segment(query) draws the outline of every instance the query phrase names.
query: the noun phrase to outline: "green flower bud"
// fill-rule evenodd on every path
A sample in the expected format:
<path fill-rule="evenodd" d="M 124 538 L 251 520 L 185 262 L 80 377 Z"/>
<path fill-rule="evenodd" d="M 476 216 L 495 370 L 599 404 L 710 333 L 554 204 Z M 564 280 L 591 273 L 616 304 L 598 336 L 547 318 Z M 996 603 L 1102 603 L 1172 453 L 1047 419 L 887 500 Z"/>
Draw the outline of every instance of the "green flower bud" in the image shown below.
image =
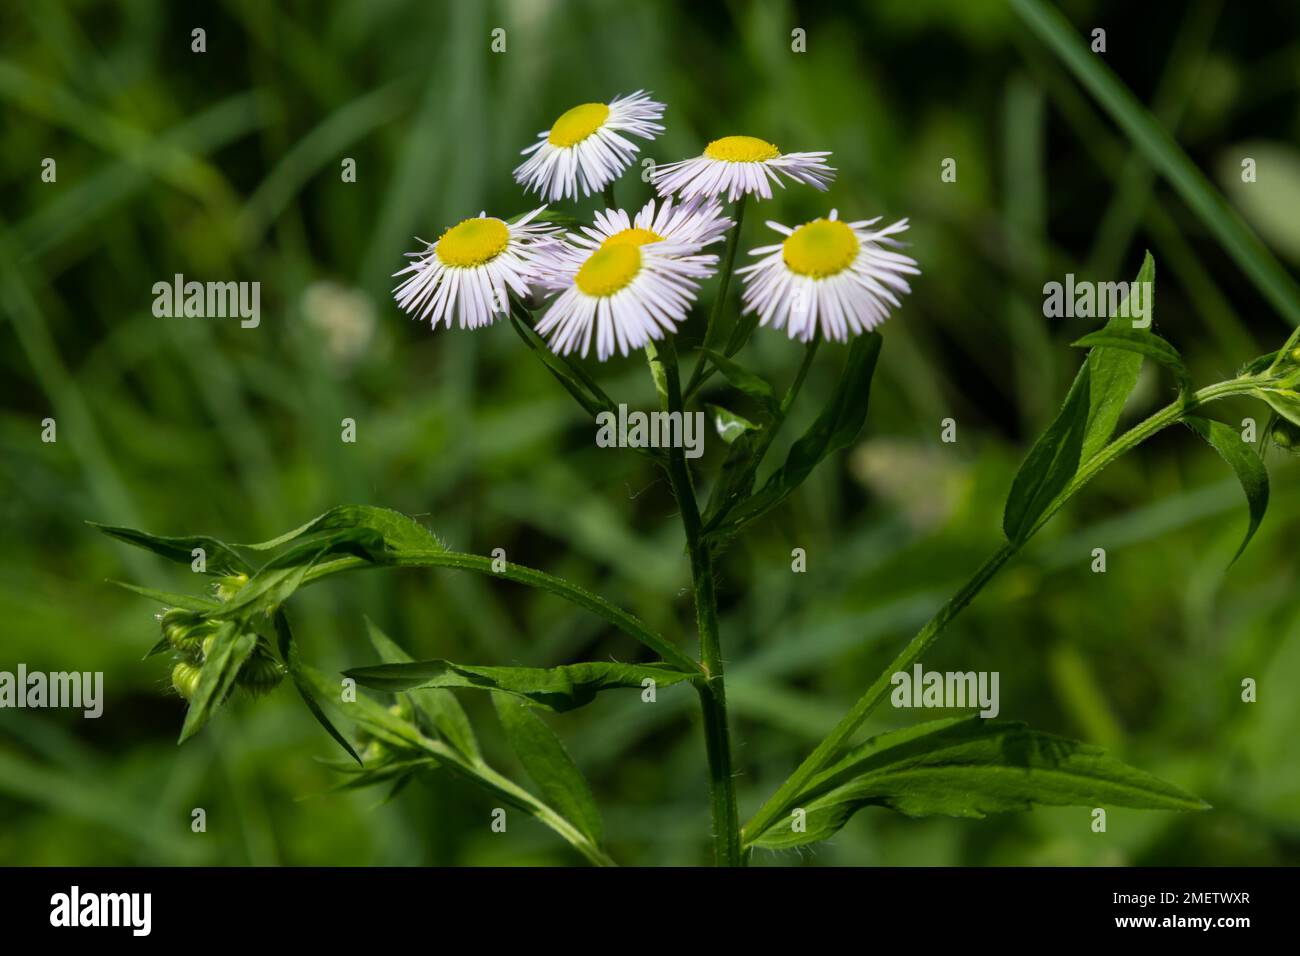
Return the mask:
<path fill-rule="evenodd" d="M 284 676 L 282 667 L 273 657 L 261 650 L 257 650 L 244 664 L 237 675 L 235 682 L 255 695 L 267 693 L 274 689 L 280 683 Z"/>
<path fill-rule="evenodd" d="M 1278 418 L 1274 423 L 1270 433 L 1270 440 L 1278 447 L 1288 450 L 1300 450 L 1300 426 L 1283 418 Z"/>
<path fill-rule="evenodd" d="M 210 634 L 204 638 L 201 645 L 202 655 L 205 661 L 210 656 L 212 647 L 215 640 L 215 634 Z"/>
<path fill-rule="evenodd" d="M 234 575 L 219 577 L 214 584 L 215 596 L 224 603 L 231 601 L 249 579 L 247 574 L 241 573 Z"/>
<path fill-rule="evenodd" d="M 213 632 L 215 625 L 193 612 L 178 608 L 173 608 L 164 613 L 161 618 L 162 633 L 172 647 L 179 652 L 192 656 L 199 651 L 205 636 Z"/>
<path fill-rule="evenodd" d="M 198 687 L 201 677 L 201 668 L 187 661 L 180 661 L 175 666 L 172 673 L 172 685 L 179 695 L 188 701 L 192 698 Z"/>

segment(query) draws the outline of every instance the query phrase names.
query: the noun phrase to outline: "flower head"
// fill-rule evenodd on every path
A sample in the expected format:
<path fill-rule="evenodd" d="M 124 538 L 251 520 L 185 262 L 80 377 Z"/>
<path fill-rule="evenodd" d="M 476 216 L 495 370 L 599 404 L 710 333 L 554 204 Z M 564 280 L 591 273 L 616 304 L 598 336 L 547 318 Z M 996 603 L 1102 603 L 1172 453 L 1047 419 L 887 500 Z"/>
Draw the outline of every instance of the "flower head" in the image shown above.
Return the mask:
<path fill-rule="evenodd" d="M 553 245 L 539 267 L 541 285 L 559 293 L 537 325 L 537 333 L 547 337 L 551 348 L 562 355 L 578 350 L 587 355 L 594 335 L 598 357 L 603 362 L 617 349 L 623 356 L 675 330 L 695 298 L 699 281 L 713 274 L 718 256 L 697 253 L 702 246 L 716 241 L 730 225 L 712 204 L 693 204 L 673 210 L 671 202 L 661 205 L 656 215 L 653 200 L 632 221 L 623 210 L 609 210 L 597 215 L 595 227 L 583 228 L 584 235 L 571 235 L 566 243 Z"/>
<path fill-rule="evenodd" d="M 875 231 L 868 229 L 881 218 L 848 223 L 841 222 L 833 209 L 828 218 L 817 219 L 793 229 L 771 221 L 766 225 L 787 237 L 782 243 L 753 249 L 750 254 L 762 259 L 736 272 L 744 277 L 743 307 L 746 313 L 758 311 L 761 325 L 787 329 L 789 337 L 807 342 L 820 330 L 825 338 L 841 341 L 874 328 L 888 318 L 888 306 L 901 306 L 896 293 L 910 293 L 905 274 L 920 274 L 915 260 L 886 248 L 900 245 L 892 236 L 907 229 L 906 219 Z"/>
<path fill-rule="evenodd" d="M 772 198 L 771 183 L 784 186 L 781 176 L 804 183 L 824 191 L 834 176 L 834 169 L 826 164 L 825 158 L 831 154 L 825 151 L 815 152 L 782 153 L 776 145 L 755 137 L 739 135 L 720 138 L 709 143 L 701 156 L 657 167 L 652 178 L 661 195 L 679 194 L 688 199 L 697 196 L 715 197 L 726 193 L 728 201 L 734 201 L 744 194 L 758 193 L 764 199 Z"/>
<path fill-rule="evenodd" d="M 661 200 L 651 199 L 632 217 L 622 209 L 609 209 L 597 212 L 592 226 L 582 226 L 580 232 L 568 235 L 568 254 L 582 256 L 601 245 L 666 243 L 665 247 L 694 252 L 708 245 L 721 241 L 735 222 L 722 214 L 721 202 L 702 198 L 676 204 L 671 198 Z M 555 250 L 564 256 L 564 250 L 557 246 Z"/>
<path fill-rule="evenodd" d="M 584 196 L 600 192 L 627 168 L 639 148 L 622 134 L 627 133 L 650 141 L 665 128 L 655 122 L 663 116 L 664 105 L 651 99 L 641 90 L 630 95 L 616 98 L 609 103 L 588 103 L 575 106 L 559 116 L 550 129 L 539 132 L 538 141 L 521 152 L 529 158 L 513 171 L 516 181 L 528 190 L 536 192 L 549 203 L 565 198 L 577 200 L 579 184 Z"/>
<path fill-rule="evenodd" d="M 520 297 L 528 296 L 534 258 L 539 248 L 553 240 L 557 228 L 532 221 L 546 208 L 541 206 L 511 224 L 481 213 L 479 217 L 467 219 L 447 229 L 440 238 L 422 251 L 406 254 L 414 260 L 393 276 L 407 276 L 393 291 L 397 303 L 405 311 L 436 326 L 442 320 L 450 328 L 454 315 L 460 328 L 478 328 L 509 312 L 509 291 Z"/>

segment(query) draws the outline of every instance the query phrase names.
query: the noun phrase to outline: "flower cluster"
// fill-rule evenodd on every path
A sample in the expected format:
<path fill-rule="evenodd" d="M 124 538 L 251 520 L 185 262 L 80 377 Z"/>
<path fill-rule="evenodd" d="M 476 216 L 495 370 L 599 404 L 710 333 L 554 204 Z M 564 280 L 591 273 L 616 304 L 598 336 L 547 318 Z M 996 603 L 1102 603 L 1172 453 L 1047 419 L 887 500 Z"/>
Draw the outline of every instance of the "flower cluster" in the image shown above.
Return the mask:
<path fill-rule="evenodd" d="M 736 224 L 722 205 L 743 203 L 749 196 L 771 199 L 773 185 L 784 187 L 786 180 L 825 191 L 836 174 L 825 151 L 786 153 L 769 141 L 746 135 L 728 135 L 710 142 L 701 155 L 655 168 L 650 177 L 658 194 L 634 213 L 612 207 L 597 212 L 591 225 L 567 232 L 549 223 L 545 204 L 512 221 L 480 214 L 448 228 L 438 240 L 411 254 L 394 294 L 398 305 L 416 318 L 472 330 L 510 314 L 513 302 L 546 303 L 535 329 L 558 354 L 595 352 L 602 362 L 616 352 L 625 355 L 675 331 L 694 303 L 701 283 L 717 272 L 719 257 L 706 249 L 725 240 Z M 896 250 L 907 219 L 874 229 L 878 219 L 843 222 L 833 208 L 828 215 L 792 228 L 768 221 L 784 241 L 752 250 L 753 263 L 737 271 L 744 278 L 743 310 L 758 315 L 760 322 L 807 343 L 818 335 L 841 342 L 879 326 L 910 289 L 905 276 L 919 274 L 916 261 Z M 606 192 L 640 152 L 632 137 L 650 141 L 662 132 L 664 105 L 639 92 L 604 103 L 584 103 L 566 111 L 522 153 L 528 158 L 513 172 L 516 182 L 548 203 Z"/>

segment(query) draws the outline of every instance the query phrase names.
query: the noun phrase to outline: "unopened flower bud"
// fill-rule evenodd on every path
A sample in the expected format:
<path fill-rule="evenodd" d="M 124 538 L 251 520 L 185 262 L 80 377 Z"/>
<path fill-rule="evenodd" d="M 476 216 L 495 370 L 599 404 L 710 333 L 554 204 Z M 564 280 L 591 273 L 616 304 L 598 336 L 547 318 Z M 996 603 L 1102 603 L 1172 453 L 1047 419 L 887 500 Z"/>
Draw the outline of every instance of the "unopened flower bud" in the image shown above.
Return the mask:
<path fill-rule="evenodd" d="M 244 663 L 236 677 L 237 683 L 255 695 L 267 693 L 274 689 L 283 679 L 283 670 L 278 662 L 264 651 L 258 650 Z"/>
<path fill-rule="evenodd" d="M 175 666 L 172 673 L 172 686 L 184 699 L 188 700 L 192 698 L 198 687 L 201 677 L 201 668 L 187 661 L 180 661 Z"/>
<path fill-rule="evenodd" d="M 219 577 L 214 584 L 215 593 L 218 599 L 224 603 L 229 602 L 249 580 L 248 575 L 243 573 Z"/>
<path fill-rule="evenodd" d="M 161 620 L 162 633 L 172 647 L 179 652 L 192 656 L 198 652 L 205 637 L 213 631 L 215 626 L 194 612 L 174 607 L 163 614 Z"/>

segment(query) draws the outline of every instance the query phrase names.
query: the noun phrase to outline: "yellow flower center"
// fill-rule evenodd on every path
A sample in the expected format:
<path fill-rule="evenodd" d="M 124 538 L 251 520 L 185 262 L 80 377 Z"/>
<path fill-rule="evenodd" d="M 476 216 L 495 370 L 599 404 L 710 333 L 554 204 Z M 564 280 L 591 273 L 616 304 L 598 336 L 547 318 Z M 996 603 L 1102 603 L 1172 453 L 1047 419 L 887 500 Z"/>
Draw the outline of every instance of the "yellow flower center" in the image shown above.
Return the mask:
<path fill-rule="evenodd" d="M 783 243 L 783 258 L 785 263 L 793 272 L 816 278 L 822 278 L 837 274 L 851 265 L 857 255 L 860 245 L 859 240 L 847 225 L 837 220 L 819 219 L 797 228 Z"/>
<path fill-rule="evenodd" d="M 472 267 L 481 265 L 495 258 L 505 250 L 509 240 L 509 230 L 505 223 L 496 218 L 470 218 L 445 231 L 436 246 L 436 255 L 444 265 L 451 267 Z"/>
<path fill-rule="evenodd" d="M 610 111 L 608 105 L 601 103 L 586 103 L 572 108 L 561 115 L 554 123 L 548 137 L 549 142 L 556 147 L 571 147 L 592 134 L 606 121 Z"/>
<path fill-rule="evenodd" d="M 662 241 L 663 237 L 651 230 L 637 227 L 632 227 L 621 231 L 610 236 L 602 243 L 601 249 L 618 246 L 639 246 Z"/>
<path fill-rule="evenodd" d="M 621 244 L 617 245 L 604 245 L 590 256 L 579 269 L 575 277 L 575 283 L 578 289 L 590 296 L 602 297 L 611 296 L 628 285 L 641 270 L 642 258 L 638 245 Z"/>
<path fill-rule="evenodd" d="M 776 158 L 780 155 L 780 150 L 774 145 L 759 138 L 741 135 L 723 137 L 713 141 L 705 148 L 704 155 L 713 159 L 730 162 L 760 162 Z"/>

